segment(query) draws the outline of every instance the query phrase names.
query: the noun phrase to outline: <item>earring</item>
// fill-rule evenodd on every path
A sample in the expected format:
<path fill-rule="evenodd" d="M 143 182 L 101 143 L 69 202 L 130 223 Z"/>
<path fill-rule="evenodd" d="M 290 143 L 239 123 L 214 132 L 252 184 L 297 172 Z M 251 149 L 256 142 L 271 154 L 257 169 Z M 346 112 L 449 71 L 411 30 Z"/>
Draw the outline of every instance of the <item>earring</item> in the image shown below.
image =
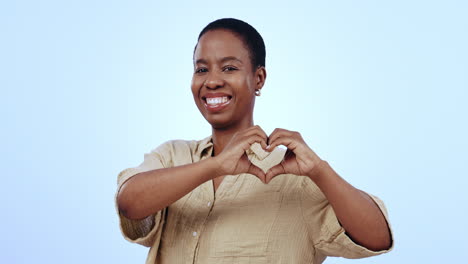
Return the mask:
<path fill-rule="evenodd" d="M 255 91 L 255 95 L 258 96 L 262 95 L 261 94 L 261 93 L 260 89 L 256 89 Z"/>

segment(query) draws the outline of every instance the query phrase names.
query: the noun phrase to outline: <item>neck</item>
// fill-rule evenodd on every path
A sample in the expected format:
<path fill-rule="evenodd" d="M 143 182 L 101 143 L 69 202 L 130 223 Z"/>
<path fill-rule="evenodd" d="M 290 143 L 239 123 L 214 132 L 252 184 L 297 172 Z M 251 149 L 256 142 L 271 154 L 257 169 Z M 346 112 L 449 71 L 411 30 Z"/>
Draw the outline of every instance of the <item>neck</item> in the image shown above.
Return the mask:
<path fill-rule="evenodd" d="M 224 148 L 229 142 L 235 133 L 246 129 L 253 126 L 254 125 L 253 120 L 254 119 L 250 119 L 245 122 L 232 126 L 229 127 L 217 128 L 212 127 L 212 140 L 214 148 L 213 151 L 213 156 L 217 155 L 222 152 Z"/>

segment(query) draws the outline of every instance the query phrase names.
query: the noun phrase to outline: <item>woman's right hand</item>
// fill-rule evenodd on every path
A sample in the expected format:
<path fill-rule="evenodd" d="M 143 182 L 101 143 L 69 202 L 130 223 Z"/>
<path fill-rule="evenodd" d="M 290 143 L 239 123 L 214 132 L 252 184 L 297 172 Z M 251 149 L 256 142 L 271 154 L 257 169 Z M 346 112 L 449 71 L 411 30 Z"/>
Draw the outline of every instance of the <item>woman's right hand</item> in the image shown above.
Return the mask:
<path fill-rule="evenodd" d="M 264 172 L 258 167 L 250 162 L 246 153 L 253 143 L 258 142 L 265 150 L 267 146 L 267 140 L 268 138 L 265 132 L 258 126 L 254 126 L 245 130 L 235 133 L 231 139 L 220 154 L 213 157 L 216 161 L 219 169 L 217 174 L 224 175 L 234 175 L 244 173 L 249 173 L 254 175 L 259 178 L 262 182 L 266 183 L 266 177 Z"/>

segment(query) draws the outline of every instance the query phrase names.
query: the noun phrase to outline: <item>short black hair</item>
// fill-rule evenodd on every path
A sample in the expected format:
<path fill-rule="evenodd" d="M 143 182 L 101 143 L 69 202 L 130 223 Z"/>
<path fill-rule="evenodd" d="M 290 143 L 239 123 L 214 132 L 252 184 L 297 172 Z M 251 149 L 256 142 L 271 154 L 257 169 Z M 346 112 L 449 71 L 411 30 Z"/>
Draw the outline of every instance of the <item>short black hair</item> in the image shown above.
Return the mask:
<path fill-rule="evenodd" d="M 208 24 L 200 33 L 198 37 L 198 42 L 202 36 L 209 31 L 220 29 L 228 30 L 239 36 L 244 43 L 249 53 L 252 66 L 253 70 L 261 66 L 265 67 L 265 60 L 266 54 L 265 45 L 263 39 L 256 29 L 249 24 L 243 21 L 237 19 L 231 18 L 223 18 L 214 21 Z"/>

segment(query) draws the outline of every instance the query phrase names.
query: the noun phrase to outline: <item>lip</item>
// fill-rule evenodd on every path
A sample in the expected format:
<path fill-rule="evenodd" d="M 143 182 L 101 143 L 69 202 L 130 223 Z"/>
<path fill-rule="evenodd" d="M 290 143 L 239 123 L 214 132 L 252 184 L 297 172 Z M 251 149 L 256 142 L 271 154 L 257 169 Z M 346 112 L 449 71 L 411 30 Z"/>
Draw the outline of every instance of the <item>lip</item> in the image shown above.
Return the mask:
<path fill-rule="evenodd" d="M 206 93 L 205 95 L 201 96 L 203 100 L 206 100 L 206 98 L 212 98 L 221 97 L 225 97 L 232 98 L 232 96 L 230 94 L 217 92 L 218 93 Z"/>
<path fill-rule="evenodd" d="M 222 93 L 216 92 L 218 93 L 208 93 L 202 96 L 201 97 L 204 106 L 207 111 L 210 112 L 214 113 L 219 112 L 223 110 L 230 105 L 232 99 L 232 95 L 226 94 L 227 93 Z M 228 101 L 226 102 L 214 105 L 209 105 L 206 100 L 208 98 L 216 98 L 219 97 L 228 97 Z"/>

